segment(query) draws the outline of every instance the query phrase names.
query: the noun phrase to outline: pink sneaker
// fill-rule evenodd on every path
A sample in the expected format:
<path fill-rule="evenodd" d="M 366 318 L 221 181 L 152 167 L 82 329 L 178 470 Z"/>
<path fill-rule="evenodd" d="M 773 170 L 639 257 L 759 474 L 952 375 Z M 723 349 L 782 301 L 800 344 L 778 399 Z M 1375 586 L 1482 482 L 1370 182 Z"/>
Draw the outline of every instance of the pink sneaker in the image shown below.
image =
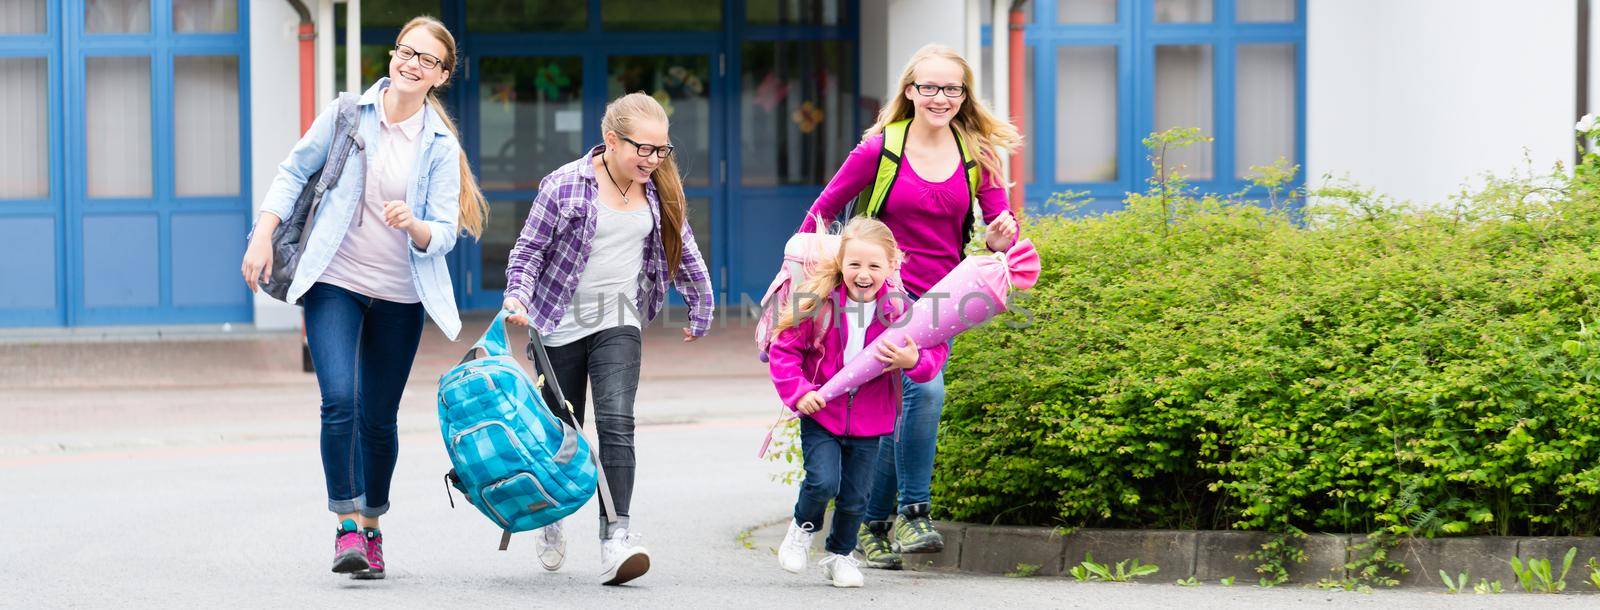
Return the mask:
<path fill-rule="evenodd" d="M 376 529 L 363 529 L 366 558 L 368 565 L 366 569 L 351 574 L 352 579 L 361 580 L 376 580 L 385 578 L 381 531 Z"/>
<path fill-rule="evenodd" d="M 332 571 L 336 573 L 354 573 L 369 568 L 365 538 L 351 520 L 346 520 L 336 533 L 335 554 Z"/>

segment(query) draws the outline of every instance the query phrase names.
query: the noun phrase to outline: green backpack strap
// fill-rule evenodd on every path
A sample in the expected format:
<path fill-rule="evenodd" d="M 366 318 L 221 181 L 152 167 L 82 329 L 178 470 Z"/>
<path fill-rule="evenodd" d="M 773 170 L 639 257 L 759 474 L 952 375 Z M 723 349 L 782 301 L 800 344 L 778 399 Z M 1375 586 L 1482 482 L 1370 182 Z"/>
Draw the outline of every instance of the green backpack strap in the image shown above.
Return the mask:
<path fill-rule="evenodd" d="M 874 218 L 879 216 L 895 181 L 900 167 L 905 144 L 907 130 L 911 120 L 905 119 L 887 124 L 883 130 L 884 141 L 873 183 L 859 195 L 853 205 L 849 216 L 859 215 Z"/>
<path fill-rule="evenodd" d="M 954 134 L 961 152 L 963 170 L 967 176 L 967 183 L 969 187 L 969 202 L 972 208 L 972 213 L 967 216 L 963 224 L 960 243 L 964 252 L 966 244 L 972 240 L 978 218 L 982 215 L 977 203 L 977 193 L 979 186 L 981 171 L 980 165 L 968 144 L 952 124 L 951 129 Z"/>
<path fill-rule="evenodd" d="M 901 167 L 907 131 L 911 120 L 905 119 L 885 125 L 883 131 L 884 141 L 873 183 L 858 196 L 847 215 L 851 217 L 858 215 L 875 218 L 880 215 Z M 963 247 L 972 237 L 978 212 L 975 203 L 982 169 L 971 148 L 952 124 L 951 129 L 956 139 L 962 158 L 962 169 L 966 173 L 970 201 L 974 202 L 974 212 L 965 219 L 961 236 Z"/>

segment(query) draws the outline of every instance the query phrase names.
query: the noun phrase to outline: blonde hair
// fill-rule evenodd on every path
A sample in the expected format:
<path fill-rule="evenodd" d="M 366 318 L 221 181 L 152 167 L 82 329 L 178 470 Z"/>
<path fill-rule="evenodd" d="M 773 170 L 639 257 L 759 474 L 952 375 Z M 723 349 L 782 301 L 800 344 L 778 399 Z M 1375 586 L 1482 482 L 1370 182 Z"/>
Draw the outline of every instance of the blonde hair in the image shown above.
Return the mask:
<path fill-rule="evenodd" d="M 686 202 L 681 180 L 674 157 L 668 156 L 652 171 L 651 178 L 656 187 L 660 201 L 661 213 L 661 237 L 667 263 L 666 272 L 669 278 L 675 275 L 681 260 L 683 241 L 682 233 L 686 215 Z M 634 92 L 618 98 L 608 104 L 601 121 L 602 133 L 615 132 L 623 136 L 629 136 L 634 125 L 643 121 L 657 121 L 670 128 L 667 112 L 656 99 L 642 92 Z"/>
<path fill-rule="evenodd" d="M 1008 189 L 1010 185 L 1002 170 L 999 150 L 1014 151 L 1020 149 L 1022 138 L 1016 127 L 1007 120 L 992 113 L 976 95 L 973 73 L 967 61 L 952 48 L 937 44 L 928 44 L 919 49 L 906 64 L 893 97 L 881 110 L 875 124 L 865 131 L 864 137 L 880 133 L 890 123 L 914 117 L 915 106 L 906 96 L 906 89 L 914 83 L 916 67 L 925 60 L 933 58 L 947 59 L 959 65 L 963 74 L 962 82 L 967 93 L 951 123 L 964 142 L 973 147 L 984 172 L 988 174 L 990 184 Z"/>
<path fill-rule="evenodd" d="M 489 208 L 470 166 L 464 147 L 459 147 L 459 161 L 460 183 L 458 225 L 461 230 L 476 238 L 481 236 L 489 214 Z M 396 40 L 397 45 L 412 29 L 422 28 L 435 37 L 447 50 L 439 67 L 454 77 L 457 60 L 457 48 L 454 38 L 441 22 L 431 16 L 418 16 L 407 22 L 401 30 Z M 460 140 L 460 135 L 454 122 L 431 88 L 427 95 L 427 103 L 439 114 L 448 130 Z"/>
<path fill-rule="evenodd" d="M 820 338 L 827 330 L 832 318 L 832 295 L 843 281 L 842 273 L 844 253 L 848 244 L 858 239 L 882 247 L 889 258 L 890 269 L 897 268 L 902 257 L 893 233 L 883 222 L 871 218 L 858 216 L 849 222 L 841 231 L 838 252 L 831 258 L 820 261 L 815 272 L 791 292 L 791 301 L 783 311 L 772 332 L 776 333 L 797 326 L 804 318 L 818 317 L 816 339 Z"/>

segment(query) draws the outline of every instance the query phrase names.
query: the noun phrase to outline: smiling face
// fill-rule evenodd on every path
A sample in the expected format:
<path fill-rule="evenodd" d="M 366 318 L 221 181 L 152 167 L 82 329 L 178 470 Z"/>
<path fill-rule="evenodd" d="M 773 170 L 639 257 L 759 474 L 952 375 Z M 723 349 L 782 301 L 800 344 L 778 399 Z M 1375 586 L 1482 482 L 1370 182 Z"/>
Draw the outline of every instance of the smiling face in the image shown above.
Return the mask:
<path fill-rule="evenodd" d="M 857 302 L 869 302 L 873 300 L 891 272 L 889 253 L 880 245 L 864 239 L 853 239 L 845 242 L 842 252 L 841 263 L 841 276 L 850 298 Z"/>
<path fill-rule="evenodd" d="M 413 27 L 398 40 L 397 49 L 404 45 L 415 51 L 416 55 L 406 60 L 401 60 L 399 52 L 394 52 L 389 63 L 390 86 L 403 93 L 412 94 L 425 94 L 431 89 L 442 85 L 449 79 L 449 73 L 446 68 L 451 58 L 448 46 L 425 27 Z M 424 54 L 437 58 L 443 62 L 432 68 L 423 66 Z"/>
<path fill-rule="evenodd" d="M 612 172 L 622 172 L 615 175 L 620 180 L 624 174 L 634 182 L 644 183 L 650 180 L 652 174 L 664 160 L 656 153 L 644 158 L 639 155 L 639 145 L 650 147 L 670 146 L 667 125 L 657 120 L 634 120 L 629 134 L 624 134 L 614 131 L 608 131 L 604 136 L 607 148 L 607 156 Z"/>
<path fill-rule="evenodd" d="M 967 87 L 964 77 L 965 72 L 959 63 L 938 56 L 925 59 L 916 65 L 913 71 L 913 82 L 904 89 L 903 94 L 914 106 L 915 118 L 937 128 L 944 128 L 954 119 L 966 97 L 948 98 L 942 91 L 930 97 L 923 96 L 917 89 L 917 85 L 956 86 Z"/>

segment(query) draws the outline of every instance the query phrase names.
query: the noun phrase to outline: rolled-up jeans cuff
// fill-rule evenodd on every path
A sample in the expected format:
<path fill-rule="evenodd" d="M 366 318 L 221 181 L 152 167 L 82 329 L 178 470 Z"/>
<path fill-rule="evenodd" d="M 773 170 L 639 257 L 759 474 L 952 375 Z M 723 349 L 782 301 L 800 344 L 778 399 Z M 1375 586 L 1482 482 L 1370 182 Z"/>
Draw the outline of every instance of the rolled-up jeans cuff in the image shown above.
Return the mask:
<path fill-rule="evenodd" d="M 609 540 L 614 532 L 620 529 L 629 529 L 629 516 L 618 516 L 616 522 L 608 522 L 607 517 L 603 514 L 599 516 L 599 528 L 600 538 L 602 541 Z"/>
<path fill-rule="evenodd" d="M 331 512 L 341 515 L 360 512 L 365 504 L 365 499 L 364 494 L 355 498 L 344 500 L 339 500 L 329 499 L 328 503 L 328 507 Z"/>
<path fill-rule="evenodd" d="M 387 513 L 390 508 L 390 503 L 385 503 L 384 505 L 376 507 L 363 507 L 360 512 L 362 516 L 370 518 L 377 518 Z"/>

